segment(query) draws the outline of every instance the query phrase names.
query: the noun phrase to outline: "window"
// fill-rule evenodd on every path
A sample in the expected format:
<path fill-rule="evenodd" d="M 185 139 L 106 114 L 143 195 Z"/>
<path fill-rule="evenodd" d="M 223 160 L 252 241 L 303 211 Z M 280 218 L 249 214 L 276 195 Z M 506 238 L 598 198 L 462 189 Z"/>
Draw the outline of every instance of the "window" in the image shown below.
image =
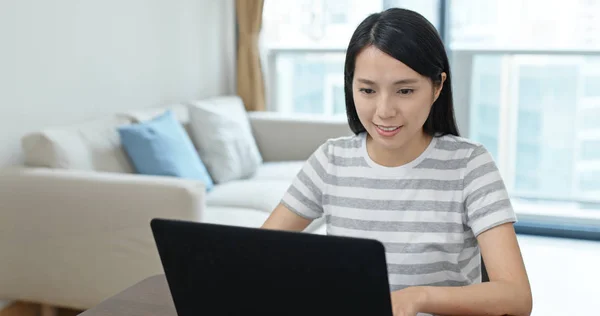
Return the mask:
<path fill-rule="evenodd" d="M 580 147 L 590 147 L 584 137 L 588 137 L 586 131 L 600 125 L 600 119 L 597 115 L 593 118 L 597 109 L 590 107 L 589 97 L 583 92 L 586 76 L 599 57 L 509 54 L 496 55 L 470 50 L 456 50 L 454 55 L 464 59 L 472 59 L 471 99 L 467 101 L 471 110 L 470 123 L 470 137 L 486 145 L 496 160 L 503 163 L 505 177 L 509 187 L 516 195 L 559 198 L 566 200 L 576 199 L 583 194 L 575 184 L 579 167 L 585 159 L 589 159 L 590 148 L 577 154 Z M 580 117 L 585 123 L 579 125 Z"/>
<path fill-rule="evenodd" d="M 263 12 L 263 28 L 261 36 L 263 55 L 266 61 L 268 104 L 269 110 L 287 113 L 305 113 L 323 115 L 345 115 L 345 103 L 343 93 L 343 73 L 345 50 L 356 26 L 370 13 L 374 13 L 386 8 L 401 6 L 415 10 L 427 17 L 435 25 L 439 25 L 438 0 L 383 0 L 375 1 L 353 0 L 298 0 L 282 1 L 266 0 Z"/>
<path fill-rule="evenodd" d="M 280 112 L 331 115 L 340 114 L 345 115 L 345 105 L 343 89 L 343 81 L 344 53 L 331 53 L 314 51 L 309 49 L 301 50 L 284 50 L 279 50 L 273 60 L 273 76 L 278 79 L 270 86 L 276 88 L 271 95 L 274 99 L 277 106 L 276 110 Z M 336 88 L 341 88 L 341 97 L 336 95 Z M 342 112 L 336 111 L 340 106 L 344 108 Z"/>
<path fill-rule="evenodd" d="M 568 0 L 568 6 L 565 0 L 488 0 L 484 1 L 470 0 L 449 0 L 450 47 L 452 50 L 469 48 L 476 49 L 488 48 L 510 50 L 552 50 L 556 51 L 577 50 L 589 52 L 600 51 L 600 39 L 597 35 L 600 31 L 600 0 Z"/>
<path fill-rule="evenodd" d="M 584 132 L 594 132 L 594 130 L 600 130 L 600 106 L 598 107 L 591 107 L 587 108 L 583 107 L 581 114 L 580 122 L 581 127 Z"/>
<path fill-rule="evenodd" d="M 346 115 L 343 91 L 343 67 L 345 49 L 354 29 L 369 13 L 392 7 L 405 7 L 421 13 L 432 22 L 445 37 L 452 65 L 456 115 L 462 135 L 484 144 L 497 162 L 518 211 L 535 215 L 552 213 L 563 219 L 575 214 L 600 221 L 600 35 L 600 0 L 573 0 L 566 6 L 564 0 L 398 0 L 362 1 L 304 0 L 282 1 L 267 0 L 265 4 L 262 42 L 266 63 L 269 110 L 287 113 L 308 113 L 318 115 Z"/>
<path fill-rule="evenodd" d="M 497 161 L 518 212 L 539 216 L 555 216 L 555 223 L 565 225 L 570 217 L 583 217 L 600 223 L 600 39 L 597 35 L 600 30 L 600 0 L 574 0 L 567 7 L 562 0 L 493 0 L 482 2 L 467 0 L 451 0 L 449 11 L 449 45 L 452 61 L 457 109 L 461 129 L 468 137 L 485 145 Z"/>
<path fill-rule="evenodd" d="M 600 161 L 600 140 L 588 140 L 590 141 L 586 141 L 582 142 L 581 151 L 581 156 L 582 160 L 596 161 Z"/>

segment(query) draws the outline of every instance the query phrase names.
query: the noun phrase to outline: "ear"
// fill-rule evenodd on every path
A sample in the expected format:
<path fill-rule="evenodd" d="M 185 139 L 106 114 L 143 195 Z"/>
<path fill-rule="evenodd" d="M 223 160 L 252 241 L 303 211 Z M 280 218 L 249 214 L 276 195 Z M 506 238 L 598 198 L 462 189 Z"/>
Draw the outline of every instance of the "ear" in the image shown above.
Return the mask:
<path fill-rule="evenodd" d="M 434 87 L 434 102 L 436 101 L 441 93 L 442 90 L 446 79 L 447 78 L 447 74 L 444 72 L 443 71 L 440 75 L 441 79 L 439 83 L 435 86 Z"/>

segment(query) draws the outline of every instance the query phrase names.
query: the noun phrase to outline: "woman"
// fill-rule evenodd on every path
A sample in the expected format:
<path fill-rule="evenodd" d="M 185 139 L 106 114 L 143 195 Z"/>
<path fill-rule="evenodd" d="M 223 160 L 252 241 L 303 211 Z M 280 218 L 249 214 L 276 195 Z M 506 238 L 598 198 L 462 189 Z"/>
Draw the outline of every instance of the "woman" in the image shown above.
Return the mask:
<path fill-rule="evenodd" d="M 449 315 L 530 315 L 532 307 L 531 290 L 513 226 L 516 218 L 503 181 L 491 156 L 484 146 L 460 137 L 454 118 L 450 69 L 444 46 L 435 29 L 424 17 L 412 11 L 394 8 L 368 17 L 356 28 L 348 46 L 344 71 L 347 118 L 354 136 L 331 139 L 320 146 L 307 161 L 278 205 L 262 227 L 266 229 L 301 231 L 314 219 L 325 216 L 328 234 L 377 239 L 385 245 L 394 315 L 415 315 L 419 313 Z M 485 262 L 490 282 L 481 282 L 481 257 Z"/>

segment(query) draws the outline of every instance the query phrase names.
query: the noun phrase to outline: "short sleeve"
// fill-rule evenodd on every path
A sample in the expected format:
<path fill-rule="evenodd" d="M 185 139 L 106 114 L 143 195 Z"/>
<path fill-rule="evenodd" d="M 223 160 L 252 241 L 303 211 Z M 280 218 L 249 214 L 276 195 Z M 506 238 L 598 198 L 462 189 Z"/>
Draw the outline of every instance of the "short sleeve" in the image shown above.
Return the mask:
<path fill-rule="evenodd" d="M 327 142 L 318 148 L 307 160 L 292 182 L 282 199 L 281 203 L 289 209 L 300 216 L 309 219 L 315 219 L 323 216 L 323 209 L 322 202 L 323 190 L 327 177 L 328 158 L 327 153 Z"/>
<path fill-rule="evenodd" d="M 467 215 L 467 224 L 472 230 L 476 237 L 483 232 L 499 225 L 510 222 L 516 223 L 517 219 L 504 182 L 497 167 L 492 157 L 485 147 L 480 145 L 473 150 L 467 164 L 465 172 L 463 190 L 466 215 Z"/>

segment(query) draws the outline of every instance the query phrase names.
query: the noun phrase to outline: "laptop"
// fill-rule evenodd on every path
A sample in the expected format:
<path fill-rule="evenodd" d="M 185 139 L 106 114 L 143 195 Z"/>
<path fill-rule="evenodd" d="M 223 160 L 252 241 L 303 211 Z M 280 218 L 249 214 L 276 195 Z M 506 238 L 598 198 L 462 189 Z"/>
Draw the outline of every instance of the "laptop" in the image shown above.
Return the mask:
<path fill-rule="evenodd" d="M 354 316 L 375 315 L 392 316 L 390 293 L 384 247 L 379 241 L 339 236 L 327 236 L 298 232 L 279 231 L 157 218 L 151 221 L 151 229 L 178 316 L 206 315 L 215 316 L 227 315 L 294 316 L 331 316 L 335 315 Z"/>

